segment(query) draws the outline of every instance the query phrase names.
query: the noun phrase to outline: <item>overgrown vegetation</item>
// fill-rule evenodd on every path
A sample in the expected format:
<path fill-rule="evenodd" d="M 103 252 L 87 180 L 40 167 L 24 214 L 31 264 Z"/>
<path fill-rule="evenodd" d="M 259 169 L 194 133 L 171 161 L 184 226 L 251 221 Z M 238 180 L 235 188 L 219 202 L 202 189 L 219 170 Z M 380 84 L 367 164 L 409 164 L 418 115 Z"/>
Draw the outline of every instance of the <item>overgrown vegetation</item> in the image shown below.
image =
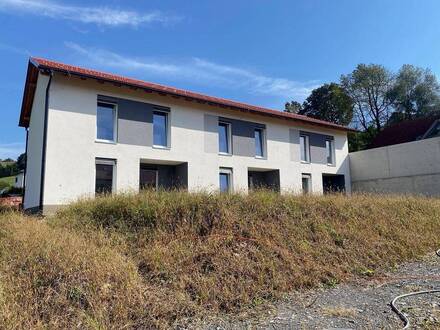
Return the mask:
<path fill-rule="evenodd" d="M 372 276 L 375 270 L 421 256 L 438 247 L 440 234 L 440 200 L 414 197 L 356 196 L 287 196 L 266 192 L 253 193 L 247 196 L 175 192 L 146 192 L 139 195 L 120 195 L 80 201 L 46 220 L 31 218 L 10 211 L 0 212 L 0 323 L 7 328 L 164 328 L 183 323 L 189 318 L 219 313 L 234 313 L 282 296 L 292 290 L 321 286 L 328 286 L 360 276 Z"/>

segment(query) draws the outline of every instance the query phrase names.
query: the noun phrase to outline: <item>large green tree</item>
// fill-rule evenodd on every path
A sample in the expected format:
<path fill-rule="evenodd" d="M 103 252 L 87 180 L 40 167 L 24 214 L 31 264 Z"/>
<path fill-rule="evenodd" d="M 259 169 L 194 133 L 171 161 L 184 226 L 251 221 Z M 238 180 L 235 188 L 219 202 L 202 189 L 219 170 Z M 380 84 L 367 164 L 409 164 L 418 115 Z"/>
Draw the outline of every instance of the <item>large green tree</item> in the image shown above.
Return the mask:
<path fill-rule="evenodd" d="M 393 121 L 397 119 L 404 120 L 425 116 L 435 111 L 440 111 L 440 86 L 434 74 L 428 69 L 424 69 L 410 65 L 403 65 L 396 76 L 395 83 L 387 95 L 393 104 L 396 112 L 393 117 Z"/>
<path fill-rule="evenodd" d="M 320 119 L 342 125 L 348 125 L 352 121 L 353 115 L 353 102 L 351 98 L 340 85 L 334 83 L 326 84 L 313 90 L 310 95 L 303 104 L 302 109 L 297 113 L 314 118 Z"/>
<path fill-rule="evenodd" d="M 372 126 L 378 131 L 382 129 L 386 123 L 392 111 L 392 103 L 389 98 L 389 94 L 393 86 L 394 80 L 393 74 L 382 65 L 370 64 L 359 64 L 353 72 L 347 75 L 342 75 L 340 80 L 341 86 L 345 89 L 352 99 L 354 103 L 354 119 L 356 125 L 365 130 Z"/>

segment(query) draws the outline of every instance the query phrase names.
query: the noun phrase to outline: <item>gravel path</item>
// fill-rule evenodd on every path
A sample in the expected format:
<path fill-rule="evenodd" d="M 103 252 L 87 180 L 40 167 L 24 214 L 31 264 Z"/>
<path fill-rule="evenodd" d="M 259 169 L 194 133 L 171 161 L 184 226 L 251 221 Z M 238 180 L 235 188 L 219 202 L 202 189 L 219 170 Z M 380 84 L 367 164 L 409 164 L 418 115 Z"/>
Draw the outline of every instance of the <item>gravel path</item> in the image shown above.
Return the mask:
<path fill-rule="evenodd" d="M 199 324 L 196 328 L 213 329 L 365 329 L 398 329 L 403 328 L 403 323 L 391 309 L 389 305 L 390 301 L 398 295 L 415 291 L 440 289 L 440 258 L 433 254 L 418 262 L 407 263 L 400 266 L 393 272 L 384 273 L 369 280 L 365 280 L 354 283 L 339 285 L 331 289 L 310 290 L 306 292 L 294 294 L 271 308 L 259 311 L 252 311 L 246 315 L 241 315 L 239 320 L 216 320 L 203 324 Z M 405 298 L 398 301 L 398 307 L 408 315 L 413 329 L 440 329 L 440 294 L 431 294 Z"/>

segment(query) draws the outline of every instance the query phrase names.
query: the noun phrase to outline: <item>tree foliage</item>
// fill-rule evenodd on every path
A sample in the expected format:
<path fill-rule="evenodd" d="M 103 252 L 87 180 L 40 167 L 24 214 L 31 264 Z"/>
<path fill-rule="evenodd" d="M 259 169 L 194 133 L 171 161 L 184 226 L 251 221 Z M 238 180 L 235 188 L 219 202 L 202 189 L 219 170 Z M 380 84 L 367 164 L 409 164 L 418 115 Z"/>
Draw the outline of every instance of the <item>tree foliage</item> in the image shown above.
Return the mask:
<path fill-rule="evenodd" d="M 25 170 L 26 164 L 26 155 L 27 154 L 23 153 L 19 155 L 17 159 L 17 167 L 19 171 Z"/>
<path fill-rule="evenodd" d="M 440 97 L 439 99 L 440 86 L 434 74 L 428 69 L 424 69 L 407 64 L 402 66 L 396 77 L 395 82 L 388 95 L 395 109 L 396 113 L 394 120 L 398 119 L 405 120 L 424 116 L 440 109 Z"/>
<path fill-rule="evenodd" d="M 345 90 L 335 83 L 328 84 L 325 84 L 320 87 L 313 90 L 311 94 L 304 103 L 301 110 L 297 113 L 314 118 L 320 119 L 342 125 L 348 125 L 352 121 L 353 113 L 353 104 L 352 100 Z"/>
<path fill-rule="evenodd" d="M 290 102 L 286 102 L 285 105 L 285 112 L 294 113 L 299 113 L 302 109 L 302 104 L 296 101 L 292 101 Z"/>
<path fill-rule="evenodd" d="M 393 86 L 394 79 L 393 74 L 382 65 L 372 64 L 359 64 L 353 72 L 346 75 L 342 75 L 340 79 L 341 84 L 353 100 L 355 107 L 355 117 L 354 115 L 355 124 L 366 130 L 372 125 L 379 131 L 384 127 L 392 111 L 392 103 L 389 98 L 389 94 Z"/>

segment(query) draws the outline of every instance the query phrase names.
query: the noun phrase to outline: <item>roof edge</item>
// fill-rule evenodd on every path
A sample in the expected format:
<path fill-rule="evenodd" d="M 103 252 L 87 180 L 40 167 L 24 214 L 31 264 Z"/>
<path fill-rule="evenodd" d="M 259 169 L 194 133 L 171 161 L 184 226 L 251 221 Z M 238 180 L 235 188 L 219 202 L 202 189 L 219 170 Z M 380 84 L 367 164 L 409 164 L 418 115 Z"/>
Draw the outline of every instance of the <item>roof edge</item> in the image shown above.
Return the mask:
<path fill-rule="evenodd" d="M 261 107 L 226 99 L 206 95 L 163 85 L 153 83 L 94 70 L 79 67 L 36 57 L 30 57 L 29 61 L 25 87 L 23 97 L 19 126 L 28 127 L 35 89 L 38 77 L 38 72 L 43 69 L 51 70 L 65 74 L 104 81 L 136 88 L 143 89 L 162 94 L 170 95 L 176 97 L 181 97 L 188 101 L 195 101 L 225 108 L 225 107 L 258 115 L 274 117 L 280 119 L 291 120 L 305 124 L 323 127 L 331 129 L 349 132 L 357 130 L 348 127 L 302 115 L 294 114 Z"/>
<path fill-rule="evenodd" d="M 26 76 L 25 84 L 23 93 L 21 109 L 19 121 L 19 126 L 26 128 L 29 126 L 30 117 L 38 79 L 38 64 L 34 62 L 31 57 L 28 62 L 28 66 Z"/>

